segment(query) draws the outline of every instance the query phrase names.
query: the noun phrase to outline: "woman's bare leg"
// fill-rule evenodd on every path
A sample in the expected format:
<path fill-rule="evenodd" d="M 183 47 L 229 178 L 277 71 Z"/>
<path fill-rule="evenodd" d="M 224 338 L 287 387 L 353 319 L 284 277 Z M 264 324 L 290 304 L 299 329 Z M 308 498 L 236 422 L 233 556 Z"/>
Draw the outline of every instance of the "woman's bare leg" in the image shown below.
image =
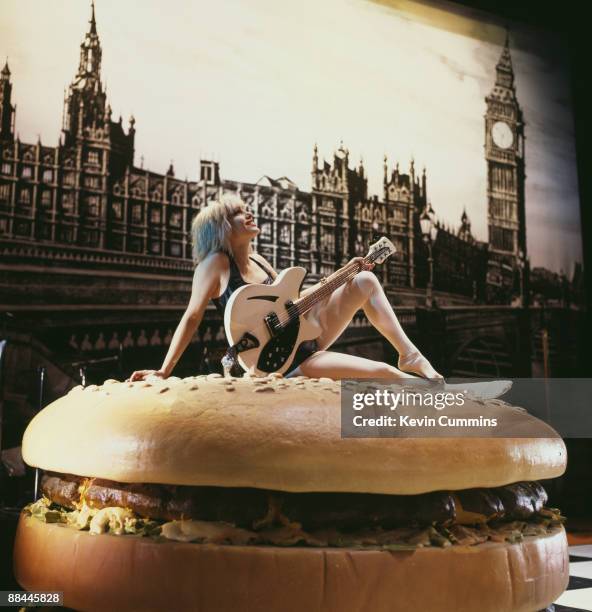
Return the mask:
<path fill-rule="evenodd" d="M 357 310 L 362 309 L 370 322 L 393 346 L 399 354 L 399 369 L 417 374 L 425 378 L 442 378 L 406 335 L 383 290 L 376 276 L 368 271 L 363 271 L 346 284 L 339 288 L 328 298 L 316 306 L 310 315 L 318 321 L 324 331 L 318 339 L 319 348 L 325 349 L 332 345 L 350 323 Z"/>
<path fill-rule="evenodd" d="M 385 380 L 404 380 L 411 384 L 411 378 L 415 381 L 413 385 L 421 384 L 429 382 L 404 372 L 386 363 L 370 360 L 362 357 L 329 351 L 320 351 L 313 354 L 288 375 L 288 377 L 302 375 L 312 378 L 328 377 L 334 380 L 374 378 Z M 462 391 L 481 399 L 490 399 L 499 397 L 508 391 L 512 385 L 511 381 L 502 380 L 472 383 L 452 384 L 443 384 L 440 390 L 452 392 Z"/>
<path fill-rule="evenodd" d="M 336 380 L 352 378 L 372 378 L 392 380 L 403 379 L 418 379 L 410 374 L 405 373 L 386 363 L 380 362 L 349 354 L 321 350 L 315 353 L 306 360 L 288 376 L 290 377 L 301 375 L 313 378 L 327 377 Z"/>

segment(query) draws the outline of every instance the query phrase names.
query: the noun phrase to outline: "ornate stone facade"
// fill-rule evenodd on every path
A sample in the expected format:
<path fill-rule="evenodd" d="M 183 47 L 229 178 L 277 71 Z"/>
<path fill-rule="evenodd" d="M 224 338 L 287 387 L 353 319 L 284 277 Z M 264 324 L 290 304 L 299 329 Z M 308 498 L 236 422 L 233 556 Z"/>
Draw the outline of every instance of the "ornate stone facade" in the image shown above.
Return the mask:
<path fill-rule="evenodd" d="M 0 241 L 2 253 L 13 256 L 26 250 L 36 260 L 83 266 L 95 259 L 137 272 L 149 261 L 154 273 L 177 274 L 189 278 L 192 267 L 189 229 L 195 213 L 225 192 L 238 193 L 252 208 L 261 230 L 255 247 L 279 269 L 299 264 L 310 270 L 310 281 L 333 271 L 354 256 L 365 254 L 370 243 L 384 234 L 394 242 L 398 252 L 376 271 L 385 286 L 413 289 L 425 287 L 428 277 L 426 248 L 422 241 L 419 217 L 428 205 L 426 168 L 418 172 L 412 159 L 406 171 L 384 159 L 383 198 L 368 195 L 368 181 L 363 162 L 352 168 L 348 149 L 341 143 L 331 162 L 319 160 L 318 147 L 314 147 L 310 191 L 303 191 L 287 177 L 276 179 L 264 176 L 255 184 L 222 178 L 218 162 L 201 159 L 198 180 L 177 179 L 172 163 L 165 175 L 134 165 L 135 118 L 131 117 L 125 129 L 121 117 L 114 122 L 101 77 L 101 50 L 93 7 L 89 29 L 81 46 L 78 70 L 65 95 L 62 134 L 58 147 L 22 143 L 15 135 L 15 110 L 8 64 L 0 74 Z M 496 286 L 504 286 L 505 292 L 487 294 L 489 301 L 499 298 L 509 302 L 512 284 L 495 271 L 509 269 L 513 273 L 520 249 L 525 255 L 523 131 L 522 115 L 515 97 L 509 52 L 507 44 L 497 67 L 496 87 L 487 99 L 486 132 L 486 157 L 489 169 L 488 201 L 491 254 L 488 279 Z M 440 224 L 434 250 L 434 289 L 456 293 L 471 301 L 486 300 L 484 259 L 489 249 L 472 237 L 469 218 L 464 212 L 459 228 L 451 229 Z M 503 149 L 498 143 L 508 138 L 500 122 L 508 126 L 514 142 Z M 96 266 L 89 264 L 89 274 Z"/>

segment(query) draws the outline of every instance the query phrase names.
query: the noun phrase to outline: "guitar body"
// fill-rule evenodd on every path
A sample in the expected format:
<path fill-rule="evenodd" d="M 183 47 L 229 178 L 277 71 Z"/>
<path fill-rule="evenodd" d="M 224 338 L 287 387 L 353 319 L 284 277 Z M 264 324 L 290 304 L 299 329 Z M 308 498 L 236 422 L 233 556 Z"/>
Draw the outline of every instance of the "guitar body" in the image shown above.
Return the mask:
<path fill-rule="evenodd" d="M 383 237 L 370 247 L 366 257 L 353 260 L 310 289 L 304 297 L 298 297 L 307 271 L 301 267 L 293 267 L 285 270 L 278 275 L 272 285 L 248 284 L 233 292 L 226 306 L 224 318 L 225 331 L 230 347 L 222 361 L 226 372 L 236 357 L 243 369 L 252 375 L 264 376 L 274 372 L 285 373 L 291 368 L 298 348 L 303 342 L 318 338 L 323 330 L 319 325 L 305 316 L 318 304 L 338 288 L 352 279 L 368 264 L 382 263 L 392 254 L 396 252 L 396 248 L 388 238 Z"/>
<path fill-rule="evenodd" d="M 282 271 L 271 285 L 255 284 L 248 284 L 234 291 L 226 306 L 224 320 L 225 331 L 229 344 L 234 345 L 247 336 L 250 348 L 238 352 L 238 360 L 243 369 L 253 375 L 264 376 L 272 372 L 284 373 L 290 368 L 297 350 L 302 342 L 317 338 L 321 333 L 321 327 L 304 317 L 291 317 L 287 307 L 299 297 L 300 290 L 307 271 L 301 267 L 293 267 Z M 265 319 L 290 323 L 281 331 L 274 335 Z"/>

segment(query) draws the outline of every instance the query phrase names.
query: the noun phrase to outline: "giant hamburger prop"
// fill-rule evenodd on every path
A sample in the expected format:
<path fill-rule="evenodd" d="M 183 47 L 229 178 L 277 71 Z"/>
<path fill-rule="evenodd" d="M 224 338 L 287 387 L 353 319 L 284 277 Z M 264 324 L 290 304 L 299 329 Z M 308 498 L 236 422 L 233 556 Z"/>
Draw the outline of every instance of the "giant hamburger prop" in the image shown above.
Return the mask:
<path fill-rule="evenodd" d="M 568 584 L 567 542 L 558 511 L 545 507 L 547 496 L 538 480 L 560 476 L 567 465 L 564 444 L 549 427 L 549 438 L 445 439 L 342 439 L 340 435 L 340 384 L 326 379 L 286 379 L 273 375 L 267 378 L 226 379 L 213 376 L 131 383 L 108 381 L 103 386 L 79 387 L 41 411 L 30 424 L 22 441 L 25 462 L 43 470 L 42 498 L 22 511 L 15 542 L 14 559 L 16 579 L 26 590 L 63 591 L 65 606 L 79 610 L 196 610 L 204 612 L 243 611 L 387 611 L 490 612 L 542 610 L 554 601 Z M 498 400 L 490 407 L 498 413 L 517 410 Z"/>

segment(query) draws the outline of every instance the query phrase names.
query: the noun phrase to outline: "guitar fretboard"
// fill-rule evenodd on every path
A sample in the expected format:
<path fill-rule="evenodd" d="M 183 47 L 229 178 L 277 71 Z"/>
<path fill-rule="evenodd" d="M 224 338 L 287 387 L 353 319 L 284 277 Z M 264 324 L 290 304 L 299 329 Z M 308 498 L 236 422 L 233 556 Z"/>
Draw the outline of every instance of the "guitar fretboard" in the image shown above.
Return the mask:
<path fill-rule="evenodd" d="M 314 305 L 328 296 L 359 273 L 365 263 L 370 264 L 372 263 L 386 252 L 388 252 L 388 248 L 380 248 L 363 258 L 363 262 L 353 262 L 345 266 L 329 277 L 318 289 L 306 296 L 295 301 L 294 304 L 295 313 L 301 316 L 310 310 Z"/>

